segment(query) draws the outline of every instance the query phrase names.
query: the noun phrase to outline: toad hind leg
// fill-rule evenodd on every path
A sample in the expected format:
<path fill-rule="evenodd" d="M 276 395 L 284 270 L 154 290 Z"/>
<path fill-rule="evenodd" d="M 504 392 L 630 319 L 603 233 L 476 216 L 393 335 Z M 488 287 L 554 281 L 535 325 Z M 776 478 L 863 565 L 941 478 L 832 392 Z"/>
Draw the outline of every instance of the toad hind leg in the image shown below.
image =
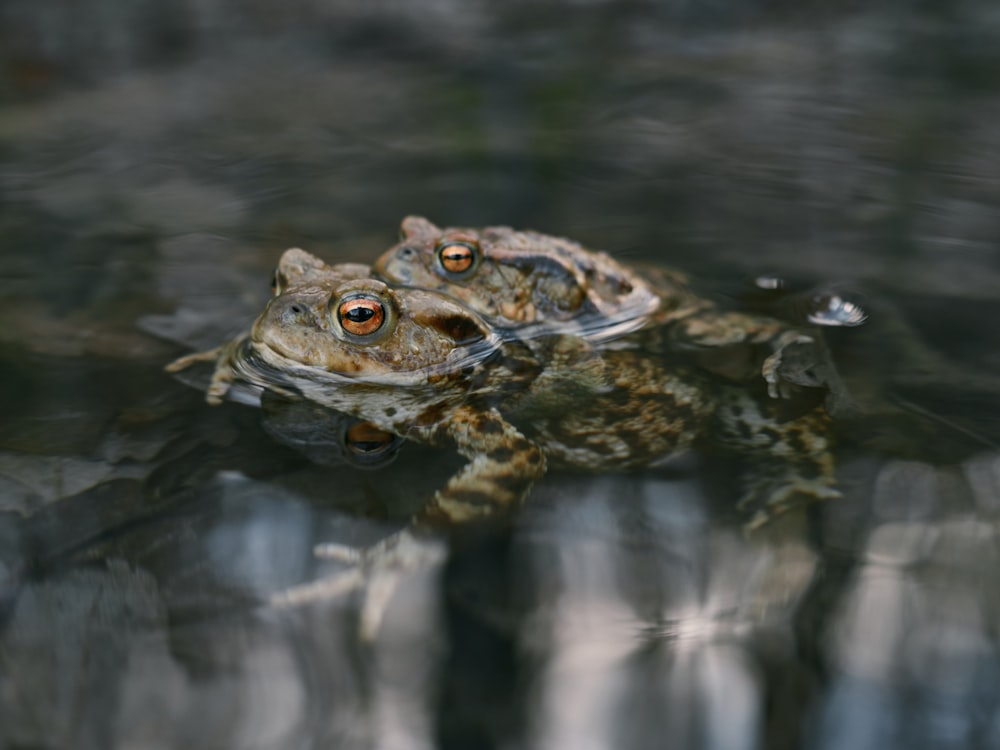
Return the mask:
<path fill-rule="evenodd" d="M 741 454 L 747 458 L 748 467 L 741 478 L 743 491 L 737 507 L 749 517 L 746 526 L 750 529 L 757 528 L 776 516 L 789 510 L 816 501 L 836 498 L 841 495 L 836 488 L 829 417 L 818 408 L 794 419 L 780 422 L 768 416 L 757 401 L 734 388 L 723 397 L 715 416 L 716 424 L 711 439 L 720 446 Z"/>

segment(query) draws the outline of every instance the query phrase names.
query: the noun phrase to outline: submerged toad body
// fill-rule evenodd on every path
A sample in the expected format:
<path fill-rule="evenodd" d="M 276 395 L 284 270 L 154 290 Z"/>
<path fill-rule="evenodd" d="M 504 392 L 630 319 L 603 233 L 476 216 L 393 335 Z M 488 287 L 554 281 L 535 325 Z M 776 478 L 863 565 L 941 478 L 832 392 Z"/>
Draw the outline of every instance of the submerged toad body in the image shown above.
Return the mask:
<path fill-rule="evenodd" d="M 373 266 L 374 273 L 389 283 L 439 291 L 458 300 L 496 326 L 516 330 L 521 338 L 558 332 L 578 335 L 593 343 L 602 343 L 644 328 L 643 346 L 655 348 L 704 353 L 701 364 L 717 374 L 739 381 L 763 376 L 773 397 L 782 393 L 790 385 L 820 385 L 782 366 L 782 354 L 789 346 L 813 344 L 813 339 L 795 327 L 766 316 L 719 310 L 711 300 L 695 295 L 685 274 L 662 268 L 629 269 L 604 252 L 593 251 L 564 238 L 502 226 L 481 228 L 440 228 L 422 217 L 410 216 L 402 221 L 399 243 L 384 253 Z M 744 367 L 733 367 L 734 358 L 718 352 L 738 347 L 758 348 L 760 356 L 748 352 Z"/>
<path fill-rule="evenodd" d="M 518 502 L 549 465 L 607 471 L 649 465 L 691 447 L 701 439 L 766 458 L 768 467 L 750 481 L 745 499 L 768 514 L 805 495 L 812 497 L 832 495 L 832 465 L 827 449 L 825 414 L 813 408 L 783 422 L 770 417 L 768 399 L 757 400 L 745 390 L 632 349 L 601 351 L 583 337 L 559 334 L 533 337 L 527 342 L 499 334 L 495 328 L 455 299 L 431 290 L 391 287 L 377 280 L 339 272 L 300 257 L 303 273 L 279 283 L 278 293 L 254 324 L 250 334 L 220 349 L 210 398 L 220 399 L 234 380 L 310 401 L 370 423 L 376 428 L 422 443 L 452 446 L 469 461 L 429 502 L 422 516 L 427 521 L 463 521 L 490 515 Z"/>

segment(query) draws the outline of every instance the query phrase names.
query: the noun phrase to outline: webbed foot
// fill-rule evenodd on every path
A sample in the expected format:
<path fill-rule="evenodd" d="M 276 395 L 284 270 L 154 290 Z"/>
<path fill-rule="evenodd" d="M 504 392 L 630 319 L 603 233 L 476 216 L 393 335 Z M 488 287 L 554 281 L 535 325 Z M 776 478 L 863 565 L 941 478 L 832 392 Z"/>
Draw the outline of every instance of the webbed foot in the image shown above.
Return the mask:
<path fill-rule="evenodd" d="M 214 406 L 222 403 L 232 386 L 234 379 L 234 373 L 230 359 L 237 346 L 244 340 L 240 338 L 210 350 L 189 354 L 174 360 L 165 366 L 165 372 L 175 373 L 185 369 L 197 363 L 206 362 L 214 363 L 215 367 L 205 396 L 207 403 Z"/>
<path fill-rule="evenodd" d="M 748 520 L 743 524 L 746 531 L 756 530 L 772 521 L 775 517 L 816 502 L 841 498 L 841 492 L 834 487 L 832 478 L 828 476 L 820 476 L 809 480 L 798 475 L 780 478 L 774 478 L 754 484 L 745 492 L 738 503 L 738 509 L 748 515 Z"/>
<path fill-rule="evenodd" d="M 774 351 L 764 361 L 760 372 L 767 384 L 768 395 L 772 398 L 789 398 L 792 394 L 792 387 L 804 385 L 814 387 L 821 384 L 804 378 L 805 368 L 794 368 L 786 364 L 786 354 L 791 347 L 799 345 L 815 345 L 815 340 L 811 337 L 796 331 L 786 331 L 777 338 L 772 344 Z"/>

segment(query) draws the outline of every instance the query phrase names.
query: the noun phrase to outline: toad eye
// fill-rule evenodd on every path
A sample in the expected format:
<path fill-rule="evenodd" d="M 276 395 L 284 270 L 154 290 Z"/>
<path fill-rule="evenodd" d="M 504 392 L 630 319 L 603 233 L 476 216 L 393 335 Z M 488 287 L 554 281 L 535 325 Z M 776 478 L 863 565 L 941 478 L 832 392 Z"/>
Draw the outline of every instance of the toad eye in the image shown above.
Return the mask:
<path fill-rule="evenodd" d="M 396 439 L 393 434 L 383 430 L 368 422 L 356 422 L 345 430 L 344 439 L 345 447 L 353 454 L 361 458 L 372 458 L 383 453 L 392 446 Z"/>
<path fill-rule="evenodd" d="M 438 260 L 442 269 L 451 274 L 461 274 L 470 270 L 478 259 L 479 249 L 478 243 L 471 241 L 459 241 L 454 240 L 441 243 L 437 249 Z"/>
<path fill-rule="evenodd" d="M 370 335 L 378 331 L 384 324 L 386 317 L 385 307 L 379 300 L 368 297 L 354 297 L 342 301 L 337 309 L 337 318 L 344 331 L 351 334 L 362 336 Z"/>

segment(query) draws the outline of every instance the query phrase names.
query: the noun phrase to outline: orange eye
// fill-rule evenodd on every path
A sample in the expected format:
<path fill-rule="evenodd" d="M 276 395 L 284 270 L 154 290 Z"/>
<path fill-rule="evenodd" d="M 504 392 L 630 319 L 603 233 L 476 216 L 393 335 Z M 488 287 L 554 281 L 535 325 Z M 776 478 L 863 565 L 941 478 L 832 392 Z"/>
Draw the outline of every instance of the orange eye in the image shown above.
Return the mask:
<path fill-rule="evenodd" d="M 458 274 L 468 271 L 475 263 L 479 249 L 477 243 L 464 241 L 450 241 L 440 244 L 437 251 L 441 267 L 448 273 Z"/>
<path fill-rule="evenodd" d="M 375 299 L 364 297 L 356 297 L 342 301 L 337 309 L 337 317 L 344 330 L 351 334 L 362 336 L 369 335 L 379 330 L 385 322 L 386 314 L 383 304 Z"/>
<path fill-rule="evenodd" d="M 348 450 L 358 456 L 370 456 L 382 452 L 394 442 L 395 438 L 393 434 L 383 430 L 368 422 L 356 422 L 345 431 L 345 444 Z"/>

